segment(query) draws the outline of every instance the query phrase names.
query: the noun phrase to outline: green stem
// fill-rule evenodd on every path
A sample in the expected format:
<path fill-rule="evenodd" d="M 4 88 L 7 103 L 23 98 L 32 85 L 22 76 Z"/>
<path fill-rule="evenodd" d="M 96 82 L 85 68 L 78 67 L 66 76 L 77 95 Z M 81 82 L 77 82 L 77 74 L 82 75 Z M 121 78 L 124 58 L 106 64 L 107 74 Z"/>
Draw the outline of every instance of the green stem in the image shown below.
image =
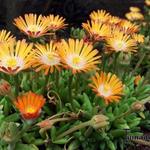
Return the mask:
<path fill-rule="evenodd" d="M 121 52 L 117 52 L 116 54 L 115 52 L 114 59 L 114 66 L 113 66 L 115 74 L 117 71 L 117 61 L 118 63 L 117 59 L 118 61 L 118 57 L 120 53 Z"/>
<path fill-rule="evenodd" d="M 56 88 L 58 91 L 59 93 L 59 71 L 55 70 L 55 78 L 56 84 Z"/>
<path fill-rule="evenodd" d="M 43 87 L 43 92 L 44 92 L 47 86 L 49 79 L 50 76 L 49 75 L 50 71 L 49 71 L 45 78 L 45 85 Z"/>
<path fill-rule="evenodd" d="M 91 119 L 90 121 L 84 122 L 71 128 L 58 136 L 57 139 L 59 139 L 77 130 L 84 128 L 88 126 L 90 126 L 91 122 Z"/>
<path fill-rule="evenodd" d="M 69 103 L 71 100 L 71 104 L 73 100 L 72 97 L 72 87 L 73 75 L 71 75 L 70 77 L 69 75 L 69 80 L 68 91 L 68 95 L 69 99 L 68 97 Z"/>
<path fill-rule="evenodd" d="M 14 77 L 15 84 L 14 82 L 15 86 L 15 96 L 18 96 L 19 92 L 19 88 L 20 84 L 19 83 L 19 78 L 17 73 Z"/>
<path fill-rule="evenodd" d="M 146 53 L 142 53 L 142 55 L 136 65 L 134 71 L 133 69 L 132 74 L 134 74 L 141 64 L 144 59 L 146 55 Z"/>

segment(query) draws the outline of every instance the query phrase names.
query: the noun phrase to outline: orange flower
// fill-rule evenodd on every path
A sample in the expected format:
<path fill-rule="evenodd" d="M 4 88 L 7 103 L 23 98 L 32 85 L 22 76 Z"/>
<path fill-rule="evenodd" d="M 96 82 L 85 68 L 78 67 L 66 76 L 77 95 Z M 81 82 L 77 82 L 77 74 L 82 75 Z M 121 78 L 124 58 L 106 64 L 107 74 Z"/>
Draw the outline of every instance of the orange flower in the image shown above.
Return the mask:
<path fill-rule="evenodd" d="M 107 38 L 111 36 L 111 30 L 110 26 L 105 24 L 99 23 L 92 21 L 91 22 L 87 21 L 87 23 L 83 23 L 82 26 L 89 34 L 93 39 L 97 41 L 101 40 L 105 40 L 103 39 Z"/>
<path fill-rule="evenodd" d="M 138 12 L 128 12 L 130 13 L 126 13 L 125 15 L 128 20 L 133 21 L 144 20 L 144 17 L 142 13 Z"/>
<path fill-rule="evenodd" d="M 140 12 L 141 11 L 140 8 L 136 7 L 131 7 L 129 8 L 131 12 Z"/>
<path fill-rule="evenodd" d="M 56 45 L 58 45 L 52 41 L 50 41 L 50 43 L 45 45 L 37 44 L 34 46 L 36 47 L 35 52 L 34 59 L 30 60 L 32 61 L 32 66 L 37 68 L 35 69 L 37 72 L 41 70 L 44 70 L 46 75 L 49 73 L 47 72 L 53 73 L 53 72 L 55 68 L 59 70 L 59 67 L 61 63 L 60 64 L 60 59 L 58 53 L 57 54 L 57 49 Z"/>
<path fill-rule="evenodd" d="M 92 77 L 92 82 L 94 82 L 88 85 L 91 87 L 92 87 L 93 91 L 97 93 L 97 95 L 103 98 L 104 98 L 106 104 L 108 104 L 112 102 L 119 102 L 120 98 L 121 100 L 121 96 L 123 93 L 123 85 L 122 83 L 115 74 L 107 73 L 109 74 L 103 73 L 105 72 L 100 72 L 100 74 L 96 73 L 95 76 Z"/>
<path fill-rule="evenodd" d="M 25 120 L 30 120 L 35 119 L 40 115 L 41 109 L 45 103 L 45 100 L 43 96 L 41 95 L 36 94 L 30 91 L 30 92 L 27 93 L 21 96 L 18 96 L 16 100 L 14 102 L 15 105 L 19 110 L 22 116 Z"/>
<path fill-rule="evenodd" d="M 59 15 L 54 16 L 53 14 L 48 15 L 50 16 L 44 17 L 45 21 L 49 22 L 48 23 L 48 29 L 54 31 L 61 29 L 63 29 L 68 25 L 64 23 L 65 21 L 65 19 L 64 18 L 59 16 Z"/>
<path fill-rule="evenodd" d="M 93 49 L 93 46 L 87 43 L 83 43 L 85 42 L 82 40 L 77 40 L 79 39 L 73 40 L 75 39 L 69 39 L 69 41 L 62 40 L 61 44 L 58 46 L 59 52 L 59 54 L 61 58 L 65 68 L 69 68 L 71 69 L 73 73 L 82 72 L 82 71 L 85 72 L 98 68 L 95 66 L 100 63 L 100 59 L 99 61 L 100 56 L 98 54 L 97 56 L 98 52 L 96 49 Z"/>
<path fill-rule="evenodd" d="M 132 34 L 131 37 L 138 43 L 144 43 L 144 35 L 140 34 Z"/>
<path fill-rule="evenodd" d="M 103 23 L 107 22 L 110 16 L 111 15 L 104 10 L 96 10 L 98 11 L 93 11 L 90 15 L 91 20 L 93 20 L 95 22 L 99 23 Z"/>
<path fill-rule="evenodd" d="M 150 6 L 150 0 L 145 0 L 145 4 L 148 6 Z"/>
<path fill-rule="evenodd" d="M 16 27 L 17 27 L 23 32 L 27 35 L 34 38 L 37 38 L 47 34 L 48 30 L 49 30 L 48 25 L 48 21 L 45 20 L 42 15 L 37 16 L 36 14 L 25 14 L 23 19 L 20 15 L 19 17 L 14 19 L 14 25 L 16 25 Z"/>

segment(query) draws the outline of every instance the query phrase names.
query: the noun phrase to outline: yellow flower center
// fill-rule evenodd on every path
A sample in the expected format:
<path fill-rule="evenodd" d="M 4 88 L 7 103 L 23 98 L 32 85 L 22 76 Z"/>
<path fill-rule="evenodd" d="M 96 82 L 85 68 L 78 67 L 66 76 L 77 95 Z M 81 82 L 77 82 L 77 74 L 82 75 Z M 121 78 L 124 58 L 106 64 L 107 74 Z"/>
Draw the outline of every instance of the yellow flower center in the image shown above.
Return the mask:
<path fill-rule="evenodd" d="M 28 31 L 35 32 L 41 31 L 40 30 L 39 26 L 35 25 L 31 25 L 28 27 Z"/>
<path fill-rule="evenodd" d="M 26 112 L 31 114 L 34 113 L 35 113 L 35 109 L 34 108 L 30 106 L 31 107 L 27 107 Z"/>
<path fill-rule="evenodd" d="M 108 92 L 110 90 L 110 86 L 107 84 L 105 84 L 104 87 L 104 92 Z"/>
<path fill-rule="evenodd" d="M 114 44 L 114 48 L 118 51 L 122 50 L 122 51 L 126 50 L 126 43 L 123 41 L 116 41 Z"/>
<path fill-rule="evenodd" d="M 108 96 L 112 95 L 112 90 L 110 86 L 111 85 L 106 84 L 102 84 L 102 86 L 101 84 L 98 90 L 100 94 L 101 95 L 105 97 L 110 97 Z"/>
<path fill-rule="evenodd" d="M 80 64 L 81 60 L 80 57 L 74 57 L 72 61 L 73 63 L 73 64 L 77 65 Z"/>
<path fill-rule="evenodd" d="M 11 58 L 7 60 L 7 66 L 12 68 L 17 66 L 17 60 L 15 58 Z"/>

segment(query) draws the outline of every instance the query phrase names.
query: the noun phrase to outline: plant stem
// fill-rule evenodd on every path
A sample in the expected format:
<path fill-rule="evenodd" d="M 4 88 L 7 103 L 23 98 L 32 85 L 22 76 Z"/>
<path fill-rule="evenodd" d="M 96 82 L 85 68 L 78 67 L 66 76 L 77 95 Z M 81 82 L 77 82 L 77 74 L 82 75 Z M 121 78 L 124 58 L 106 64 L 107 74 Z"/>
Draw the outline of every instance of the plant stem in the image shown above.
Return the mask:
<path fill-rule="evenodd" d="M 59 139 L 75 131 L 86 127 L 90 125 L 91 123 L 91 119 L 90 121 L 84 122 L 71 128 L 58 136 L 57 139 Z"/>
<path fill-rule="evenodd" d="M 135 72 L 139 67 L 144 59 L 144 58 L 146 54 L 144 53 L 142 53 L 142 55 L 136 65 L 134 71 L 133 69 L 132 74 L 136 73 Z"/>
<path fill-rule="evenodd" d="M 70 77 L 69 75 L 69 80 L 68 91 L 68 95 L 69 99 L 68 97 L 69 103 L 71 100 L 71 104 L 73 100 L 72 97 L 72 87 L 73 75 L 71 75 Z"/>
<path fill-rule="evenodd" d="M 14 142 L 15 143 L 10 143 L 7 148 L 9 150 L 15 150 L 16 143 Z"/>
<path fill-rule="evenodd" d="M 55 70 L 55 76 L 56 84 L 56 88 L 58 91 L 59 93 L 59 71 Z"/>
<path fill-rule="evenodd" d="M 120 53 L 121 52 L 117 52 L 116 54 L 115 52 L 114 61 L 114 67 L 113 67 L 115 74 L 117 70 L 117 61 L 118 63 L 117 59 L 118 61 L 118 57 Z"/>
<path fill-rule="evenodd" d="M 14 82 L 15 86 L 15 96 L 18 96 L 19 90 L 19 85 L 20 87 L 19 82 L 19 78 L 17 73 L 14 77 L 15 84 Z"/>
<path fill-rule="evenodd" d="M 45 78 L 45 85 L 43 87 L 43 92 L 44 92 L 47 86 L 47 84 L 49 80 L 49 75 L 50 71 L 49 71 Z"/>

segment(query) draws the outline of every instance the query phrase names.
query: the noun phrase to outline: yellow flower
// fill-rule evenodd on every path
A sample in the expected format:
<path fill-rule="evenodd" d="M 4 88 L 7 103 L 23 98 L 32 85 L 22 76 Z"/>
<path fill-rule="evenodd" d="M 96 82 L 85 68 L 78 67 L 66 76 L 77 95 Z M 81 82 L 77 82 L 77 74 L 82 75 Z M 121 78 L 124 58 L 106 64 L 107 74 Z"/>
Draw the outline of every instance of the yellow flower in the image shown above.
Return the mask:
<path fill-rule="evenodd" d="M 126 13 L 125 15 L 128 20 L 133 21 L 144 20 L 144 18 L 143 14 L 142 14 L 139 12 L 128 12 L 130 13 Z"/>
<path fill-rule="evenodd" d="M 131 37 L 138 43 L 144 43 L 144 35 L 140 34 L 132 34 Z"/>
<path fill-rule="evenodd" d="M 135 24 L 130 22 L 131 21 L 125 20 L 122 19 L 121 23 L 119 25 L 120 29 L 127 34 L 131 34 L 135 33 L 139 31 L 139 26 Z"/>
<path fill-rule="evenodd" d="M 36 14 L 25 14 L 23 19 L 20 15 L 19 17 L 14 19 L 14 25 L 16 25 L 16 27 L 17 27 L 23 32 L 27 35 L 31 37 L 36 38 L 40 37 L 44 35 L 46 35 L 46 33 L 47 33 L 49 29 L 48 28 L 48 22 L 44 19 L 42 15 L 37 16 Z"/>
<path fill-rule="evenodd" d="M 83 23 L 82 26 L 89 34 L 95 41 L 104 40 L 106 38 L 111 36 L 111 28 L 110 26 L 105 24 L 99 23 L 92 21 L 91 22 L 87 21 L 87 23 Z"/>
<path fill-rule="evenodd" d="M 100 63 L 100 59 L 99 61 L 100 56 L 96 55 L 98 54 L 98 52 L 95 48 L 93 51 L 93 46 L 87 43 L 83 43 L 85 42 L 82 40 L 77 40 L 79 39 L 73 40 L 75 39 L 69 39 L 68 41 L 62 40 L 62 41 L 58 48 L 59 49 L 59 53 L 65 68 L 69 68 L 71 69 L 73 74 L 79 72 L 86 72 L 96 68 L 96 65 Z"/>
<path fill-rule="evenodd" d="M 150 6 L 150 0 L 145 0 L 145 4 L 148 6 Z"/>
<path fill-rule="evenodd" d="M 37 44 L 34 46 L 36 47 L 35 52 L 34 58 L 32 60 L 32 66 L 36 68 L 35 70 L 38 72 L 39 71 L 44 70 L 46 75 L 50 72 L 51 74 L 54 70 L 54 68 L 58 69 L 59 71 L 60 59 L 58 55 L 57 50 L 56 43 L 55 43 L 52 41 L 50 41 L 50 43 L 45 45 Z"/>
<path fill-rule="evenodd" d="M 3 43 L 7 42 L 5 43 L 14 42 L 15 41 L 15 37 L 14 39 L 13 35 L 10 34 L 12 33 L 5 30 L 1 30 L 0 33 L 0 44 Z"/>
<path fill-rule="evenodd" d="M 63 29 L 68 25 L 66 24 L 65 23 L 65 19 L 64 18 L 59 16 L 60 15 L 53 16 L 55 15 L 51 14 L 48 16 L 43 18 L 48 22 L 48 29 L 54 31 L 61 29 Z"/>
<path fill-rule="evenodd" d="M 124 32 L 120 32 L 122 31 L 115 29 L 117 30 L 115 30 L 112 32 L 113 36 L 109 38 L 106 39 L 106 50 L 114 51 L 119 52 L 119 51 L 126 52 L 135 52 L 137 47 L 136 48 L 137 44 L 130 36 L 131 35 L 124 34 Z"/>
<path fill-rule="evenodd" d="M 24 39 L 21 41 L 14 42 L 10 44 L 4 44 L 0 46 L 0 71 L 1 71 L 8 74 L 16 74 L 20 71 L 26 69 L 30 67 L 30 61 L 33 55 L 33 53 L 31 52 L 33 44 L 27 44 Z"/>
<path fill-rule="evenodd" d="M 131 12 L 140 12 L 141 11 L 140 8 L 136 7 L 131 7 L 129 8 Z"/>
<path fill-rule="evenodd" d="M 107 23 L 111 25 L 118 25 L 121 21 L 122 20 L 118 17 L 114 16 L 110 16 L 108 22 Z"/>
<path fill-rule="evenodd" d="M 123 95 L 123 85 L 122 83 L 116 75 L 114 74 L 109 73 L 107 74 L 103 72 L 99 72 L 101 73 L 96 73 L 95 76 L 92 77 L 92 82 L 94 82 L 88 85 L 91 87 L 92 87 L 93 91 L 97 93 L 97 95 L 103 98 L 104 98 L 106 104 L 108 104 L 112 102 L 118 102 L 121 98 L 122 93 Z"/>
<path fill-rule="evenodd" d="M 21 96 L 18 96 L 16 100 L 14 100 L 14 103 L 15 105 L 19 110 L 22 116 L 25 120 L 28 120 L 37 119 L 35 118 L 39 117 L 41 110 L 41 109 L 43 106 L 45 102 L 45 100 L 43 96 L 41 95 L 36 94 L 32 92 L 29 92 Z"/>
<path fill-rule="evenodd" d="M 98 23 L 102 23 L 107 22 L 110 16 L 111 15 L 104 10 L 96 10 L 98 11 L 93 11 L 90 15 L 91 20 L 92 20 Z"/>

